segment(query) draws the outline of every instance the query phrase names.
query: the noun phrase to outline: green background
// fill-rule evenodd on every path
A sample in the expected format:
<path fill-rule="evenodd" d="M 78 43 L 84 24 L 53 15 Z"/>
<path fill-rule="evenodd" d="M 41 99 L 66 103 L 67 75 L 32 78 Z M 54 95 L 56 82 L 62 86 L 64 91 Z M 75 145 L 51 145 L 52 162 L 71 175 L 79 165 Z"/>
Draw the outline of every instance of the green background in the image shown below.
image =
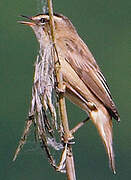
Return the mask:
<path fill-rule="evenodd" d="M 90 121 L 76 133 L 75 138 L 76 143 L 73 147 L 73 149 L 75 160 L 77 179 L 81 180 L 85 179 L 90 180 L 127 180 L 131 179 L 131 122 L 130 118 L 131 112 L 131 42 L 131 0 L 122 1 L 124 0 L 80 0 L 65 0 L 67 1 L 58 0 L 54 2 L 56 12 L 60 12 L 67 16 L 71 19 L 82 39 L 86 42 L 93 53 L 105 76 L 110 87 L 111 91 L 119 110 L 121 118 L 121 123 L 119 124 L 113 120 L 114 130 L 114 145 L 117 170 L 117 175 L 113 175 L 111 171 L 108 167 L 108 159 L 103 146 L 95 128 Z M 0 3 L 0 85 L 0 169 L 0 180 L 40 180 L 44 179 L 48 180 L 55 179 L 66 179 L 65 174 L 56 173 L 50 166 L 44 153 L 40 149 L 39 144 L 35 144 L 33 138 L 33 134 L 30 134 L 29 140 L 15 162 L 12 162 L 13 155 L 23 130 L 25 120 L 27 116 L 31 95 L 31 90 L 33 75 L 33 65 L 35 61 L 38 50 L 38 44 L 32 30 L 25 26 L 19 25 L 16 21 L 22 19 L 17 16 L 21 14 L 30 15 L 35 15 L 37 12 L 38 0 L 19 1 L 15 0 L 11 1 L 7 0 L 2 0 Z M 73 105 L 68 102 L 68 110 L 69 120 L 72 127 L 78 122 L 86 117 L 86 114 Z"/>

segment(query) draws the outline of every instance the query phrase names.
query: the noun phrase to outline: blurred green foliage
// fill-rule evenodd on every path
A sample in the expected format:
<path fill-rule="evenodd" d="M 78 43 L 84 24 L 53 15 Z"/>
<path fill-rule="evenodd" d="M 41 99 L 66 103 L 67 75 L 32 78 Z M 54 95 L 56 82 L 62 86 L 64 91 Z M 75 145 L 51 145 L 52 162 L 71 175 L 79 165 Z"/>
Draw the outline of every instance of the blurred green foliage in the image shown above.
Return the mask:
<path fill-rule="evenodd" d="M 118 180 L 127 180 L 131 179 L 131 137 L 130 133 L 131 127 L 130 118 L 131 98 L 130 99 L 131 90 L 131 25 L 130 21 L 131 17 L 131 0 L 122 1 L 124 0 L 111 0 L 107 1 L 103 0 L 84 0 L 80 1 L 76 0 L 72 0 L 62 1 L 58 0 L 54 1 L 55 11 L 64 14 L 70 18 L 78 31 L 79 34 L 88 45 L 105 75 L 116 103 L 118 106 L 121 118 L 121 123 L 117 124 L 114 120 L 114 146 L 116 158 L 117 174 L 114 176 L 108 167 L 108 160 L 103 146 L 94 126 L 90 122 L 79 130 L 76 134 L 75 139 L 76 144 L 73 147 L 76 165 L 77 179 L 81 180 L 85 179 L 90 180 L 109 180 L 113 179 Z M 2 0 L 0 4 L 0 80 L 1 84 L 0 93 L 0 99 L 1 103 L 0 110 L 0 150 L 0 180 L 17 180 L 56 179 L 66 179 L 65 175 L 55 172 L 49 165 L 45 155 L 41 150 L 38 144 L 35 144 L 31 134 L 29 140 L 18 157 L 15 163 L 12 162 L 13 155 L 24 127 L 24 122 L 27 116 L 31 95 L 31 89 L 33 74 L 33 65 L 35 61 L 38 50 L 38 44 L 32 30 L 17 23 L 20 14 L 31 15 L 35 15 L 37 12 L 37 0 L 20 1 L 14 0 L 15 1 Z M 69 120 L 72 127 L 78 122 L 86 117 L 86 114 L 68 101 L 68 110 Z"/>

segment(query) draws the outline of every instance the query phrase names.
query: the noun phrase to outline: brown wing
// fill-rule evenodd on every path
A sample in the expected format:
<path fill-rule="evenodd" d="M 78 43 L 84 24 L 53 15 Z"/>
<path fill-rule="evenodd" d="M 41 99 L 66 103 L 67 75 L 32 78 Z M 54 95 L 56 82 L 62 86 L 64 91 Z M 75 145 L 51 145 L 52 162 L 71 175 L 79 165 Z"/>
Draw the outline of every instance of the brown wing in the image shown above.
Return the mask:
<path fill-rule="evenodd" d="M 66 60 L 72 67 L 85 84 L 92 92 L 105 106 L 108 110 L 111 115 L 117 120 L 119 120 L 119 116 L 115 105 L 112 99 L 111 94 L 105 79 L 98 66 L 94 58 L 86 45 L 78 36 L 78 41 L 74 40 L 73 38 L 71 39 L 61 39 L 62 41 L 62 45 L 64 42 L 65 46 L 65 54 Z"/>

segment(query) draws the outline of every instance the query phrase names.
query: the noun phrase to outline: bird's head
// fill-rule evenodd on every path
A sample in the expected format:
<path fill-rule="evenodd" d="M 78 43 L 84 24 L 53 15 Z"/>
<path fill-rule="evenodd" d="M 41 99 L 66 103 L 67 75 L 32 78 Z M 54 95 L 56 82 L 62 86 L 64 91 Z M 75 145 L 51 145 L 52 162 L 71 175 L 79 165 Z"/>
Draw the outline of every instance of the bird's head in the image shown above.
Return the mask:
<path fill-rule="evenodd" d="M 29 20 L 30 21 L 19 21 L 19 23 L 27 25 L 31 27 L 34 31 L 38 40 L 39 41 L 44 35 L 44 39 L 46 37 L 48 37 L 46 36 L 50 34 L 50 30 L 49 26 L 50 28 L 49 18 L 49 14 L 38 14 L 38 15 L 30 17 L 31 16 L 27 16 L 21 15 L 21 16 Z M 54 14 L 53 19 L 54 17 L 55 33 L 56 38 L 60 36 L 63 36 L 68 33 L 70 34 L 76 32 L 74 27 L 68 18 L 60 14 Z"/>

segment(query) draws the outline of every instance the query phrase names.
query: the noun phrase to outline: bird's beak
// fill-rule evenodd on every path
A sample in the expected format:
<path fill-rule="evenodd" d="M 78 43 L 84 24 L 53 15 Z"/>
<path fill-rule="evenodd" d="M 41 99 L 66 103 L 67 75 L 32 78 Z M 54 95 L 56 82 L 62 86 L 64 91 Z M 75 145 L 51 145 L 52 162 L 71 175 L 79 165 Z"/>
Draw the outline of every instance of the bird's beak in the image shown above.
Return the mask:
<path fill-rule="evenodd" d="M 31 26 L 35 25 L 35 21 L 34 23 L 32 17 L 27 16 L 23 15 L 20 15 L 20 17 L 23 17 L 29 20 L 31 20 L 31 22 L 27 21 L 18 21 L 19 23 L 24 24 L 30 26 Z"/>

